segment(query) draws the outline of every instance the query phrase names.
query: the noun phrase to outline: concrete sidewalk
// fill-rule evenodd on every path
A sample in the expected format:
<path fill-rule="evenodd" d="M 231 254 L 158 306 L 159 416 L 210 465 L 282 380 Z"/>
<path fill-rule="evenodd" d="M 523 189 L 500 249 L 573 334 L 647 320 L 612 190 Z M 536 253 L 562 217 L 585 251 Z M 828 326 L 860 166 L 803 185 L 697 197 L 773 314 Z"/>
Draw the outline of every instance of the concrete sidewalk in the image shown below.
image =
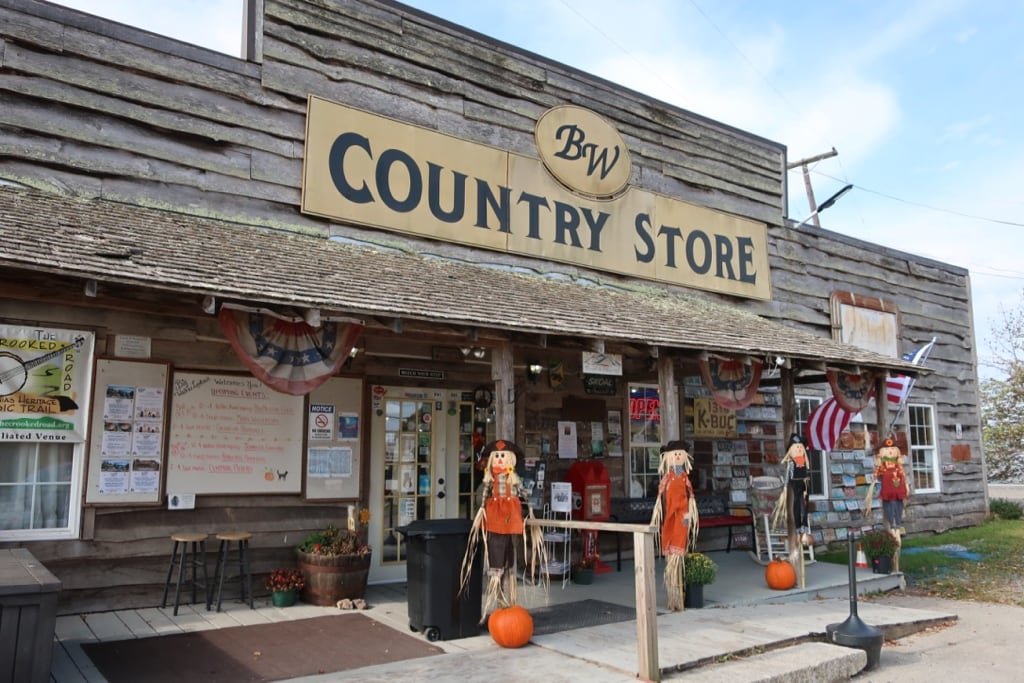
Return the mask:
<path fill-rule="evenodd" d="M 774 670 L 784 680 L 846 680 L 861 670 L 867 661 L 864 651 L 821 643 L 827 625 L 844 621 L 850 615 L 850 600 L 829 599 L 823 600 L 684 610 L 658 616 L 659 660 L 663 679 L 733 680 L 772 680 L 764 677 Z M 621 622 L 535 637 L 529 645 L 517 650 L 501 649 L 486 635 L 446 643 L 447 654 L 294 680 L 309 683 L 340 681 L 375 682 L 380 680 L 487 682 L 535 680 L 554 683 L 584 680 L 602 682 L 637 680 L 636 622 Z M 867 623 L 883 630 L 888 640 L 957 619 L 955 613 L 892 606 L 887 604 L 858 603 L 858 615 Z"/>
<path fill-rule="evenodd" d="M 684 679 L 699 676 L 702 681 L 796 680 L 813 681 L 847 680 L 865 667 L 867 655 L 862 651 L 823 643 L 827 625 L 844 622 L 851 610 L 848 567 L 819 562 L 807 565 L 806 584 L 788 591 L 771 591 L 764 581 L 764 568 L 743 552 L 712 554 L 719 568 L 716 582 L 705 587 L 706 608 L 658 615 L 659 665 L 663 679 Z M 485 682 L 540 680 L 549 683 L 576 681 L 637 681 L 638 663 L 636 622 L 632 620 L 533 637 L 530 644 L 518 650 L 501 649 L 487 634 L 436 643 L 446 651 L 442 655 L 293 680 L 314 683 L 387 680 Z M 597 575 L 590 586 L 552 584 L 546 591 L 535 587 L 522 587 L 519 599 L 528 609 L 592 598 L 633 606 L 633 569 L 631 561 L 621 571 Z M 858 599 L 858 616 L 866 623 L 883 630 L 887 641 L 957 619 L 955 611 L 914 609 Z M 404 584 L 370 587 L 371 617 L 398 630 L 409 632 L 409 617 Z M 902 575 L 876 575 L 867 570 L 856 570 L 857 592 L 877 594 L 903 587 Z M 665 605 L 664 590 L 658 573 L 658 606 Z"/>

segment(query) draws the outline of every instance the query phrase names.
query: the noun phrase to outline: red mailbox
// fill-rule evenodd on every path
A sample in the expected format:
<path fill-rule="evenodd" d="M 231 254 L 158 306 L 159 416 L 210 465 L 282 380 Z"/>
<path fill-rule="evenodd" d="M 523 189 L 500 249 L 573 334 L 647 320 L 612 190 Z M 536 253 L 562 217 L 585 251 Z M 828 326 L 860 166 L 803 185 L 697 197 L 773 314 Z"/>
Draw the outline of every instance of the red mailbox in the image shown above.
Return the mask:
<path fill-rule="evenodd" d="M 573 518 L 578 519 L 601 521 L 607 521 L 610 517 L 610 491 L 611 487 L 610 478 L 606 469 L 599 460 L 576 461 L 570 468 L 566 476 L 566 480 L 571 483 L 574 496 L 574 501 L 578 500 L 579 504 L 574 503 L 574 509 Z"/>
<path fill-rule="evenodd" d="M 578 461 L 571 466 L 566 476 L 566 480 L 571 483 L 573 492 L 573 515 L 575 519 L 605 521 L 610 518 L 610 478 L 606 469 L 600 461 Z M 585 557 L 598 557 L 598 530 L 587 529 L 582 531 L 583 545 L 583 553 Z M 611 572 L 611 567 L 597 559 L 595 566 L 595 573 Z"/>

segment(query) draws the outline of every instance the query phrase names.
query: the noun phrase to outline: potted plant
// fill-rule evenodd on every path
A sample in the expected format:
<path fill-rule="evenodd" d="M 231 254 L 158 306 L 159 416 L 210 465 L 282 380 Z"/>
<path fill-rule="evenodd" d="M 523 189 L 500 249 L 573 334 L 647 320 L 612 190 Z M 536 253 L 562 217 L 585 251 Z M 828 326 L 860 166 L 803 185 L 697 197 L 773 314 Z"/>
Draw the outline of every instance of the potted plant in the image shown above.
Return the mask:
<path fill-rule="evenodd" d="M 310 605 L 333 606 L 343 599 L 362 599 L 365 594 L 371 556 L 371 548 L 363 542 L 359 533 L 329 524 L 326 528 L 312 532 L 296 547 L 298 566 L 306 583 L 301 595 L 303 601 Z"/>
<path fill-rule="evenodd" d="M 585 556 L 573 565 L 572 576 L 574 582 L 580 584 L 592 584 L 594 571 L 597 560 L 596 556 Z"/>
<path fill-rule="evenodd" d="M 305 586 L 306 582 L 301 572 L 294 568 L 273 569 L 265 581 L 265 588 L 271 591 L 273 606 L 284 607 L 293 605 L 295 601 L 297 592 Z"/>
<path fill-rule="evenodd" d="M 684 555 L 684 581 L 685 585 L 684 602 L 684 607 L 690 607 L 699 608 L 703 607 L 703 587 L 716 579 L 717 566 L 707 555 L 697 552 L 692 552 Z"/>
<path fill-rule="evenodd" d="M 899 547 L 895 536 L 890 532 L 883 530 L 873 530 L 862 534 L 860 541 L 862 549 L 871 563 L 873 572 L 881 574 L 889 574 L 892 570 L 892 559 Z"/>

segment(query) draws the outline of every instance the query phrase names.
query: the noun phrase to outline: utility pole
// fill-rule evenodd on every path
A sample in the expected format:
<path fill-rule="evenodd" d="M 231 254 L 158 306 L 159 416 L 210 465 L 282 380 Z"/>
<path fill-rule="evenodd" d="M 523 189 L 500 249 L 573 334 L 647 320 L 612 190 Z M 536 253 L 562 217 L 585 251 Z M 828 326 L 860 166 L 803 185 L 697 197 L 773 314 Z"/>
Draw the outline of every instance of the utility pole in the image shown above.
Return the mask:
<path fill-rule="evenodd" d="M 810 179 L 808 165 L 818 161 L 837 156 L 837 151 L 834 147 L 828 152 L 824 153 L 788 164 L 787 170 L 802 166 L 803 176 L 811 213 L 811 219 L 816 227 L 820 227 L 820 223 L 818 217 L 818 208 L 815 201 L 813 190 Z"/>

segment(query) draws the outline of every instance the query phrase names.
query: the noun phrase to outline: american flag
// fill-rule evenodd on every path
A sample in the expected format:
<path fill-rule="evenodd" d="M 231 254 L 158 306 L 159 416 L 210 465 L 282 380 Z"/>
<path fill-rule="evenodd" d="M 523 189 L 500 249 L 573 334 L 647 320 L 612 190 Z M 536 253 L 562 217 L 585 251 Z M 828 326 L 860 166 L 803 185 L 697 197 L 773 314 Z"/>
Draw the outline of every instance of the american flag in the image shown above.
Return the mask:
<path fill-rule="evenodd" d="M 806 425 L 805 436 L 811 448 L 817 450 L 831 451 L 842 432 L 856 413 L 847 411 L 841 407 L 834 397 L 830 397 L 813 410 Z M 913 379 L 902 374 L 886 379 L 886 396 L 889 403 L 899 405 L 906 401 L 913 383 Z M 904 355 L 902 359 L 919 366 L 925 360 L 933 347 L 936 340 L 932 341 L 916 351 Z"/>
<path fill-rule="evenodd" d="M 897 405 L 899 405 L 906 401 L 908 395 L 913 382 L 912 378 L 904 375 L 897 375 L 886 379 L 886 394 L 888 402 Z M 908 361 L 916 365 L 920 365 L 927 357 L 934 345 L 935 339 L 916 351 L 904 355 L 902 359 Z"/>
<path fill-rule="evenodd" d="M 855 413 L 850 412 L 841 407 L 834 397 L 830 397 L 811 412 L 806 425 L 805 436 L 811 449 L 827 451 L 831 450 L 842 432 L 847 426 Z"/>

